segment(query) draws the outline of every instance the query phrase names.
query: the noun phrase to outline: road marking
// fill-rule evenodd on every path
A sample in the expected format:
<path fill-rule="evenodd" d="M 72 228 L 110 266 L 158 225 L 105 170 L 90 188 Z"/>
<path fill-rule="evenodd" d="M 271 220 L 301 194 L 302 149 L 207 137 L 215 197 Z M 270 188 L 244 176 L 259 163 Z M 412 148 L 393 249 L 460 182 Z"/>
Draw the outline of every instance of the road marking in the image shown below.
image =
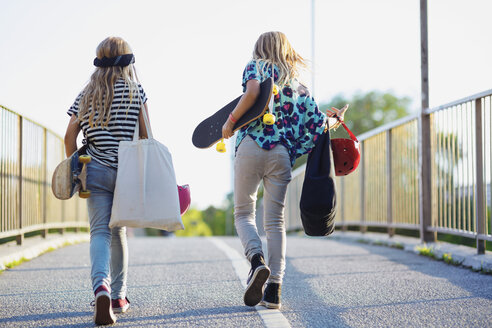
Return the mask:
<path fill-rule="evenodd" d="M 232 265 L 244 288 L 248 285 L 246 284 L 248 273 L 250 269 L 249 263 L 244 256 L 239 253 L 234 249 L 218 238 L 210 237 L 209 239 L 214 243 L 216 247 L 223 251 L 231 261 Z M 271 309 L 267 309 L 261 306 L 254 306 L 267 328 L 289 328 L 291 327 L 289 322 L 279 310 Z"/>

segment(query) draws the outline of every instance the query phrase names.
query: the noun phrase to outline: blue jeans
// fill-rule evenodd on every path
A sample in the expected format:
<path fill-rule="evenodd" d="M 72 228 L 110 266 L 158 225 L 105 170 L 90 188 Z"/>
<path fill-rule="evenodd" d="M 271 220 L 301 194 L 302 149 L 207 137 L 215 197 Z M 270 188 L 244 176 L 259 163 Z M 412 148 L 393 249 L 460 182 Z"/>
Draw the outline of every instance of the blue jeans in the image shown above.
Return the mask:
<path fill-rule="evenodd" d="M 92 160 L 87 167 L 87 188 L 91 191 L 91 195 L 87 200 L 88 211 L 90 223 L 90 249 L 92 286 L 94 291 L 100 286 L 104 285 L 111 288 L 111 295 L 112 299 L 125 298 L 128 266 L 128 248 L 125 227 L 110 229 L 108 225 L 110 220 L 117 172 L 115 168 L 109 167 Z"/>

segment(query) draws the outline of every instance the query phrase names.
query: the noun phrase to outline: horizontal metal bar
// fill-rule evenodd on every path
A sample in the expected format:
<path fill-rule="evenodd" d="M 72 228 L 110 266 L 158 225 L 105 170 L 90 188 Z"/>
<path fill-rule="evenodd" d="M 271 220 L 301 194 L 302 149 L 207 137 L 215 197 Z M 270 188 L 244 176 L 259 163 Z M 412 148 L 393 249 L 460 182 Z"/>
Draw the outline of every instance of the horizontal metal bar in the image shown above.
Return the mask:
<path fill-rule="evenodd" d="M 25 182 L 34 183 L 46 186 L 51 186 L 51 182 L 47 181 L 42 181 L 29 178 L 23 176 L 22 179 Z M 9 179 L 19 179 L 19 175 L 9 174 L 0 173 L 0 178 Z"/>
<path fill-rule="evenodd" d="M 13 237 L 31 232 L 44 230 L 48 229 L 77 228 L 89 228 L 88 222 L 79 222 L 75 221 L 73 222 L 53 223 L 41 224 L 25 227 L 21 229 L 17 229 L 11 230 L 4 232 L 0 232 L 0 239 L 11 237 Z"/>
<path fill-rule="evenodd" d="M 355 226 L 374 227 L 393 228 L 400 229 L 415 230 L 419 230 L 419 225 L 413 224 L 409 224 L 393 223 L 391 224 L 375 222 L 371 222 L 351 221 L 345 221 L 343 222 L 336 222 L 336 226 Z"/>
<path fill-rule="evenodd" d="M 306 168 L 306 164 L 304 164 L 294 170 L 291 174 L 292 178 L 292 180 L 304 172 Z"/>
<path fill-rule="evenodd" d="M 434 231 L 436 232 L 455 235 L 473 239 L 492 241 L 492 235 L 478 234 L 471 232 L 460 230 L 447 228 L 431 227 L 426 228 L 430 231 Z"/>
<path fill-rule="evenodd" d="M 57 133 L 50 129 L 36 122 L 35 121 L 20 114 L 2 105 L 0 105 L 0 109 L 1 108 L 13 114 L 23 117 L 23 119 L 24 119 L 38 126 L 45 129 L 56 137 L 62 140 L 64 139 Z"/>
<path fill-rule="evenodd" d="M 392 224 L 388 226 L 392 228 L 403 229 L 412 230 L 416 230 L 418 231 L 420 227 L 419 226 L 418 224 L 407 224 L 395 223 L 397 224 Z"/>
<path fill-rule="evenodd" d="M 492 89 L 491 89 L 476 94 L 471 96 L 466 97 L 440 106 L 430 109 L 425 109 L 423 112 L 426 114 L 430 114 L 434 112 L 438 111 L 451 107 L 463 104 L 469 102 L 474 101 L 481 98 L 492 95 Z"/>
<path fill-rule="evenodd" d="M 477 239 L 482 240 L 492 241 L 492 235 L 478 234 L 476 237 Z"/>
<path fill-rule="evenodd" d="M 358 136 L 357 137 L 359 141 L 362 141 L 374 136 L 378 134 L 405 124 L 413 120 L 419 119 L 420 113 L 414 113 L 389 123 L 385 124 L 381 126 L 371 130 Z"/>
<path fill-rule="evenodd" d="M 441 233 L 449 234 L 470 238 L 475 239 L 477 236 L 477 234 L 472 232 L 461 230 L 448 228 L 436 227 L 427 227 L 426 230 Z"/>

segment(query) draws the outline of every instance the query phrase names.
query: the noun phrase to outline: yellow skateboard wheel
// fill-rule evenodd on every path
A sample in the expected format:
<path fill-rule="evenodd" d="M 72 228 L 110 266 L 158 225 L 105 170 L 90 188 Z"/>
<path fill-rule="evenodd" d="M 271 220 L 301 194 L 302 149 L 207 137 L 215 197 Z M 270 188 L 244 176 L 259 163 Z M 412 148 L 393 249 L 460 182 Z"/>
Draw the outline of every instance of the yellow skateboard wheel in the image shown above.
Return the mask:
<path fill-rule="evenodd" d="M 90 162 L 91 162 L 91 156 L 87 155 L 80 155 L 79 158 L 79 162 L 86 164 Z"/>
<path fill-rule="evenodd" d="M 263 117 L 263 123 L 267 125 L 273 125 L 275 122 L 275 117 L 274 115 L 270 113 L 266 113 Z"/>
<path fill-rule="evenodd" d="M 276 96 L 278 93 L 278 89 L 277 85 L 274 84 L 272 93 Z"/>
<path fill-rule="evenodd" d="M 90 197 L 91 193 L 89 190 L 84 191 L 80 190 L 82 191 L 79 191 L 79 196 L 80 198 L 84 198 L 85 199 Z"/>
<path fill-rule="evenodd" d="M 216 146 L 216 150 L 221 153 L 227 152 L 226 151 L 226 147 L 224 141 L 223 143 L 223 139 L 221 139 L 220 142 L 218 142 Z"/>

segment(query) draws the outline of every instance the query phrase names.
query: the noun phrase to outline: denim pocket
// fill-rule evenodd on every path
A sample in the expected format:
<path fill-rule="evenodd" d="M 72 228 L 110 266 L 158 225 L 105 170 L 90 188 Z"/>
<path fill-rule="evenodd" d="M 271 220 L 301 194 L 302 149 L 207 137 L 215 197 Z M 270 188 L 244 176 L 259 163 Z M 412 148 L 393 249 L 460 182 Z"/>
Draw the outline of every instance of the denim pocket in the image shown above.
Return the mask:
<path fill-rule="evenodd" d="M 100 191 L 113 192 L 115 187 L 116 177 L 116 168 L 109 167 L 92 160 L 87 166 L 87 189 L 91 191 L 91 193 Z"/>

